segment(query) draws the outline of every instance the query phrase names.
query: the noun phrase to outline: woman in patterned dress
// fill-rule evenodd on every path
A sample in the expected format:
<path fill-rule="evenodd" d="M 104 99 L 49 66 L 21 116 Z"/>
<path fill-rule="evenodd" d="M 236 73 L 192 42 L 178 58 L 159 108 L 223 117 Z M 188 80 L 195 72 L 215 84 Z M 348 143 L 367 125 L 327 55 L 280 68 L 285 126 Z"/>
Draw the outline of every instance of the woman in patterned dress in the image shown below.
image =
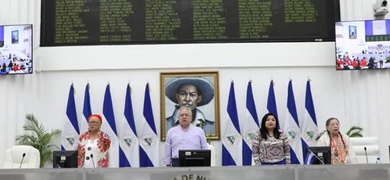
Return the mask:
<path fill-rule="evenodd" d="M 98 114 L 93 114 L 88 117 L 88 122 L 89 126 L 88 131 L 84 133 L 79 137 L 78 152 L 78 167 L 80 168 L 84 167 L 85 168 L 104 168 L 108 167 L 109 161 L 109 157 L 108 152 L 111 142 L 109 138 L 108 134 L 107 134 L 100 130 L 102 122 L 102 117 Z"/>
<path fill-rule="evenodd" d="M 275 115 L 268 113 L 263 116 L 260 130 L 256 134 L 253 140 L 252 145 L 252 153 L 254 161 L 256 165 L 267 165 L 286 164 L 291 164 L 290 157 L 290 149 L 288 140 L 287 136 L 283 132 L 278 129 L 279 125 Z"/>

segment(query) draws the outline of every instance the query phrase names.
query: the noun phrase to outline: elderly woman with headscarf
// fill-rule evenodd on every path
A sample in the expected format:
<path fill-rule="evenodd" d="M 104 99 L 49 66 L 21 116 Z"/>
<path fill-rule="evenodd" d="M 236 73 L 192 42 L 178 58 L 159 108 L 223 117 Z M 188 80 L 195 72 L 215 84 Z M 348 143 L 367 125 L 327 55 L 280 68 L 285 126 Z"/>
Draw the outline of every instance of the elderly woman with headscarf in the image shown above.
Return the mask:
<path fill-rule="evenodd" d="M 102 122 L 102 117 L 97 114 L 93 114 L 88 117 L 88 122 L 89 126 L 88 131 L 84 133 L 79 137 L 78 152 L 78 167 L 91 168 L 98 168 L 96 167 L 104 168 L 108 167 L 109 161 L 109 157 L 108 152 L 111 142 L 109 138 L 108 134 L 107 134 L 100 130 Z"/>

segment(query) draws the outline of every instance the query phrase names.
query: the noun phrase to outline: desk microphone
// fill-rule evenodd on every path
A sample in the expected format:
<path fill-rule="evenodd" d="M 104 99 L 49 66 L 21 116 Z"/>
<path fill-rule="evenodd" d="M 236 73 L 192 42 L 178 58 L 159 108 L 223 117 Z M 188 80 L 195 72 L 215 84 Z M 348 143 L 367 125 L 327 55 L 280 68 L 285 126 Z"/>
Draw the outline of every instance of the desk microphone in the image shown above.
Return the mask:
<path fill-rule="evenodd" d="M 22 155 L 22 159 L 20 163 L 19 168 L 21 168 L 23 161 L 26 155 L 26 153 L 23 153 Z"/>
<path fill-rule="evenodd" d="M 368 164 L 368 160 L 367 149 L 368 148 L 364 147 L 365 155 L 367 164 Z"/>
<path fill-rule="evenodd" d="M 93 154 L 90 155 L 93 165 L 93 167 L 96 168 L 95 165 L 93 158 Z"/>
<path fill-rule="evenodd" d="M 321 164 L 325 164 L 323 160 L 321 159 L 323 158 L 321 158 L 314 153 L 314 152 L 309 149 L 307 149 L 309 152 L 313 154 L 313 156 L 321 162 Z"/>

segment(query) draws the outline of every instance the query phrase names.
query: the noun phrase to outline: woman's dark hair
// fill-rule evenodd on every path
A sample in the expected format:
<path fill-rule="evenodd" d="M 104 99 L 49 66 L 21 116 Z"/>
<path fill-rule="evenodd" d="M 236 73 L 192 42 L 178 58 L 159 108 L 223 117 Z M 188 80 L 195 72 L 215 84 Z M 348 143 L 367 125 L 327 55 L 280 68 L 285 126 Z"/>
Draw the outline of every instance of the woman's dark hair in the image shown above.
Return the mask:
<path fill-rule="evenodd" d="M 328 142 L 331 142 L 331 136 L 329 130 L 328 132 L 328 127 L 330 123 L 331 120 L 336 120 L 339 124 L 339 120 L 337 118 L 333 117 L 329 118 L 328 118 L 325 124 L 326 124 L 326 130 L 328 134 L 330 141 Z M 342 134 L 339 132 L 338 133 L 340 136 L 345 149 L 346 149 L 346 145 L 343 138 Z"/>
<path fill-rule="evenodd" d="M 260 132 L 262 139 L 263 139 L 267 140 L 268 136 L 268 131 L 265 124 L 266 121 L 269 116 L 273 116 L 274 117 L 276 121 L 275 123 L 276 125 L 273 131 L 273 136 L 277 139 L 281 138 L 280 137 L 280 133 L 278 127 L 279 127 L 279 123 L 277 118 L 274 114 L 270 113 L 268 113 L 264 115 L 262 119 L 261 125 Z"/>
<path fill-rule="evenodd" d="M 334 117 L 329 117 L 331 118 L 328 118 L 325 124 L 326 124 L 326 129 L 329 125 L 331 120 L 336 120 L 338 122 L 340 121 L 338 119 Z"/>

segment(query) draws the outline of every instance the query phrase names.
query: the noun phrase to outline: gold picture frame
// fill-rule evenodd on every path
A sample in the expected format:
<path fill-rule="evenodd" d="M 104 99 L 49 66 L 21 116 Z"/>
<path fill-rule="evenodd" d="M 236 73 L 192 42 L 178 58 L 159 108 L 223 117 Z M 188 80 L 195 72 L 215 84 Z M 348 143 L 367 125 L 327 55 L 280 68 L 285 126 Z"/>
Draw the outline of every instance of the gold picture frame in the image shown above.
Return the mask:
<path fill-rule="evenodd" d="M 195 117 L 193 124 L 203 129 L 208 140 L 220 140 L 220 129 L 219 106 L 219 82 L 218 71 L 207 71 L 205 72 L 164 72 L 160 73 L 160 85 L 161 93 L 160 91 L 161 105 L 161 126 L 160 124 L 161 132 L 161 141 L 165 141 L 168 129 L 178 124 L 177 117 L 177 110 L 179 106 L 178 99 L 180 99 L 178 92 L 183 86 L 188 85 L 196 87 L 198 91 L 199 98 L 193 111 L 193 117 Z M 191 97 L 186 100 L 183 100 L 181 104 L 192 104 Z M 184 101 L 190 101 L 187 103 Z"/>

